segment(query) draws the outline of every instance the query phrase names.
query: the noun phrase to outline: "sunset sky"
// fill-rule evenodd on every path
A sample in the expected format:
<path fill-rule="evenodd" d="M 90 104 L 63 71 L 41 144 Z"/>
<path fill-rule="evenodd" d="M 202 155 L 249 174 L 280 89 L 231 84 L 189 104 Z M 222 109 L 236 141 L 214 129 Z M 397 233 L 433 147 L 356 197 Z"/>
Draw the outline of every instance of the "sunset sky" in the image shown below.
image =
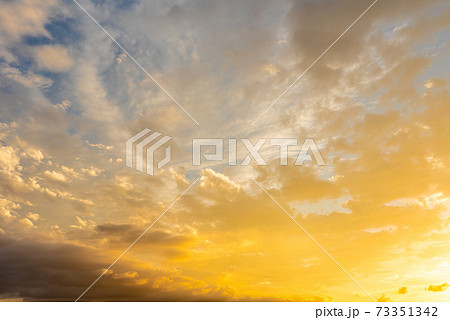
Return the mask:
<path fill-rule="evenodd" d="M 252 124 L 375 0 L 147 0 L 77 0 L 133 57 L 135 62 L 72 0 L 1 0 L 0 5 L 0 301 L 75 301 L 120 254 L 176 200 L 195 180 L 199 179 L 109 271 L 82 297 L 80 301 L 373 301 L 450 301 L 450 99 L 449 94 L 450 54 L 450 7 L 447 0 L 378 0 L 256 123 Z M 296 154 L 291 152 L 288 166 L 280 166 L 277 150 L 267 144 L 260 149 L 269 165 L 229 166 L 226 147 L 225 160 L 192 165 L 192 138 L 238 138 L 238 164 L 248 155 L 239 139 L 280 138 L 314 139 L 325 161 L 324 167 L 307 160 L 303 166 L 294 165 Z M 152 177 L 125 165 L 125 141 L 146 127 L 172 137 L 172 161 Z M 170 93 L 200 125 L 193 121 L 154 80 Z M 325 249 L 343 268 L 342 270 L 321 248 Z M 155 79 L 149 78 L 136 61 Z M 298 226 L 280 207 L 297 220 Z M 253 179 L 274 198 L 269 197 Z M 299 225 L 315 239 L 315 243 Z"/>

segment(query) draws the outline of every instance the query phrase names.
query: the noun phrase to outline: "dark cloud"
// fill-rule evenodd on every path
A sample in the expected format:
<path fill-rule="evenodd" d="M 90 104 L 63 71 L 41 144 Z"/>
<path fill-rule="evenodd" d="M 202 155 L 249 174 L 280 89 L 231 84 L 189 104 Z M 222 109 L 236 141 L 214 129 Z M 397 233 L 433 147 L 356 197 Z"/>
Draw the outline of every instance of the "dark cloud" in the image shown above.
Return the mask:
<path fill-rule="evenodd" d="M 38 241 L 31 239 L 17 239 L 0 235 L 0 242 L 0 296 L 1 300 L 48 301 L 74 301 L 98 276 L 111 261 L 111 257 L 94 248 L 72 244 Z M 83 297 L 81 301 L 260 301 L 287 301 L 287 299 L 270 296 L 255 296 L 239 295 L 231 288 L 212 285 L 182 275 L 177 271 L 160 269 L 139 263 L 123 258 Z M 290 300 L 301 301 L 330 301 L 332 297 L 324 296 L 297 296 Z"/>
<path fill-rule="evenodd" d="M 104 224 L 95 226 L 97 231 L 98 231 L 97 236 L 108 239 L 110 241 L 118 240 L 130 243 L 143 233 L 145 229 L 139 229 L 136 227 L 129 224 L 121 224 L 108 223 Z M 162 246 L 177 245 L 181 245 L 192 239 L 188 234 L 174 234 L 169 232 L 157 230 L 158 231 L 148 231 L 140 242 L 148 244 L 157 244 Z"/>
<path fill-rule="evenodd" d="M 92 282 L 101 273 L 103 268 L 112 262 L 111 257 L 96 249 L 72 244 L 37 241 L 30 239 L 16 239 L 0 235 L 0 294 L 3 299 L 13 298 L 31 301 L 74 301 Z M 84 300 L 119 301 L 222 301 L 232 299 L 233 293 L 230 289 L 210 286 L 202 282 L 168 271 L 149 267 L 134 267 L 133 263 L 124 259 L 118 263 L 113 272 L 105 275 L 85 296 Z"/>

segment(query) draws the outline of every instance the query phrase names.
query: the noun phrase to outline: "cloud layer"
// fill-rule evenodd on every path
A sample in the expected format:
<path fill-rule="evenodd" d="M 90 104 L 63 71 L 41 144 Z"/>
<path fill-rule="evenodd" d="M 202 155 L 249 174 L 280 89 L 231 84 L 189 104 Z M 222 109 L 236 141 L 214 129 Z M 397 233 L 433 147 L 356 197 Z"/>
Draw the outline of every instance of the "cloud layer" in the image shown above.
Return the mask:
<path fill-rule="evenodd" d="M 0 299 L 7 300 L 73 301 L 199 176 L 199 181 L 82 299 L 100 301 L 366 301 L 370 300 L 300 228 L 250 179 L 255 178 L 378 301 L 447 301 L 450 202 L 448 127 L 450 116 L 448 86 L 448 6 L 445 1 L 379 1 L 333 48 L 254 125 L 250 125 L 373 1 L 203 1 L 79 1 L 200 123 L 197 127 L 143 71 L 71 1 L 45 0 L 19 0 L 0 3 L 0 261 Z M 269 159 L 268 166 L 229 167 L 221 162 L 192 166 L 190 155 L 193 137 L 218 138 L 277 138 L 282 137 L 315 138 L 327 165 L 282 166 L 268 147 L 260 150 Z M 124 141 L 146 127 L 173 137 L 173 162 L 152 177 L 125 167 Z M 237 157 L 241 160 L 247 155 L 240 150 Z"/>

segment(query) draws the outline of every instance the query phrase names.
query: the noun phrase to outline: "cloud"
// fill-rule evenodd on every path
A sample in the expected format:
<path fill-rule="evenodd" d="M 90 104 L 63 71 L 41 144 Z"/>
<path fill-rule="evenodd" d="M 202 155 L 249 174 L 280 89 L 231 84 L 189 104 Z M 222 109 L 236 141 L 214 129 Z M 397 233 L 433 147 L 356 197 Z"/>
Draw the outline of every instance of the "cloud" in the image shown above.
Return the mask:
<path fill-rule="evenodd" d="M 336 199 L 323 199 L 316 202 L 306 202 L 308 201 L 300 202 L 292 202 L 291 205 L 295 208 L 296 212 L 295 215 L 301 214 L 305 215 L 310 214 L 314 214 L 327 215 L 333 213 L 342 213 L 349 214 L 352 212 L 346 207 L 347 203 L 352 199 L 348 196 L 344 196 Z"/>
<path fill-rule="evenodd" d="M 21 223 L 25 226 L 29 228 L 33 227 L 34 226 L 33 222 L 32 222 L 28 219 L 26 218 L 22 218 L 24 219 L 20 219 L 20 223 Z"/>
<path fill-rule="evenodd" d="M 89 285 L 98 275 L 106 265 L 111 264 L 111 260 L 99 251 L 87 247 L 61 243 L 36 241 L 30 242 L 11 238 L 0 234 L 0 258 L 7 263 L 0 265 L 0 294 L 3 299 L 18 297 L 30 301 L 74 301 Z M 233 298 L 233 292 L 229 289 L 210 286 L 205 283 L 178 274 L 168 270 L 154 268 L 150 265 L 142 265 L 122 259 L 119 266 L 103 277 L 101 281 L 85 295 L 84 300 L 117 301 L 222 301 Z"/>
<path fill-rule="evenodd" d="M 399 288 L 397 292 L 398 294 L 402 294 L 403 295 L 407 293 L 407 287 L 403 287 Z"/>
<path fill-rule="evenodd" d="M 5 299 L 44 300 L 73 300 L 178 197 L 198 174 L 201 180 L 173 206 L 118 264 L 88 293 L 85 300 L 240 300 L 351 301 L 368 299 L 346 276 L 249 177 L 257 179 L 290 214 L 312 212 L 294 218 L 356 278 L 361 279 L 369 292 L 385 292 L 394 279 L 408 287 L 417 287 L 418 275 L 438 284 L 446 275 L 448 226 L 442 215 L 450 198 L 448 133 L 449 103 L 441 56 L 446 45 L 441 34 L 448 15 L 442 0 L 378 3 L 252 128 L 248 125 L 372 2 L 368 1 L 301 1 L 213 2 L 204 0 L 186 1 L 172 7 L 149 1 L 122 9 L 108 1 L 88 8 L 111 32 L 155 78 L 199 119 L 202 127 L 197 128 L 157 86 L 80 10 L 75 10 L 70 2 L 19 0 L 0 4 L 0 54 L 5 62 L 0 65 L 0 140 L 0 183 L 1 261 L 12 262 L 0 266 L 0 296 Z M 327 157 L 327 166 L 280 167 L 277 160 L 264 167 L 229 168 L 223 166 L 192 168 L 190 154 L 192 137 L 230 137 L 314 137 Z M 151 177 L 132 170 L 114 159 L 125 159 L 124 141 L 145 126 L 173 136 L 175 142 L 172 166 Z M 422 300 L 441 298 L 424 291 L 404 296 L 399 288 L 396 297 Z M 76 29 L 82 41 L 72 38 L 71 29 Z"/>
<path fill-rule="evenodd" d="M 63 165 L 62 167 L 61 165 L 61 170 L 67 175 L 73 178 L 76 178 L 80 179 L 80 174 L 76 172 L 73 168 L 69 168 L 69 167 Z"/>
<path fill-rule="evenodd" d="M 66 49 L 61 46 L 56 46 L 46 45 L 44 46 L 37 46 L 34 50 L 35 57 L 39 67 L 44 70 L 55 72 L 63 72 L 67 71 L 74 65 L 74 61 L 70 57 Z"/>
<path fill-rule="evenodd" d="M 377 302 L 390 302 L 392 301 L 389 297 L 384 294 L 383 294 L 378 298 L 377 299 L 376 298 Z"/>
<path fill-rule="evenodd" d="M 434 292 L 439 292 L 444 291 L 448 289 L 448 284 L 446 283 L 444 283 L 440 285 L 429 285 L 427 289 L 425 290 L 429 291 Z"/>
<path fill-rule="evenodd" d="M 29 214 L 28 212 L 27 218 L 34 221 L 38 221 L 40 219 L 40 215 L 39 214 L 30 212 Z"/>
<path fill-rule="evenodd" d="M 212 198 L 218 197 L 222 198 L 224 196 L 231 201 L 240 191 L 240 186 L 234 182 L 228 177 L 211 169 L 206 169 L 201 171 L 200 185 L 204 193 L 209 195 Z"/>
<path fill-rule="evenodd" d="M 20 160 L 20 156 L 17 151 L 13 147 L 7 146 L 0 146 L 0 170 L 8 172 L 15 171 L 18 166 L 19 166 Z"/>
<path fill-rule="evenodd" d="M 32 148 L 27 148 L 25 151 L 27 157 L 32 158 L 35 162 L 40 163 L 44 158 L 44 156 L 40 150 Z"/>
<path fill-rule="evenodd" d="M 10 220 L 14 218 L 15 218 L 14 211 L 15 209 L 19 209 L 21 208 L 20 204 L 18 204 L 14 202 L 7 199 L 1 198 L 0 199 L 0 215 L 3 219 Z"/>
<path fill-rule="evenodd" d="M 428 88 L 426 89 L 437 88 L 444 88 L 448 81 L 445 79 L 440 79 L 432 78 L 434 79 L 429 79 L 424 83 L 424 87 Z"/>
<path fill-rule="evenodd" d="M 32 35 L 36 36 L 41 35 L 50 36 L 45 28 L 45 25 L 48 20 L 49 8 L 58 2 L 55 0 L 43 0 L 38 3 L 32 0 L 19 0 L 21 1 L 7 2 L 3 2 L 0 8 L 0 24 L 2 32 L 0 33 L 1 37 L 8 38 L 16 41 L 25 35 Z"/>
<path fill-rule="evenodd" d="M 90 168 L 82 168 L 81 171 L 86 174 L 90 176 L 95 177 L 102 173 L 105 170 L 97 168 L 96 168 L 92 166 L 88 167 Z"/>
<path fill-rule="evenodd" d="M 99 233 L 96 235 L 113 242 L 119 240 L 125 242 L 132 242 L 141 235 L 144 230 L 139 229 L 133 226 L 126 224 L 122 224 L 106 223 L 108 224 L 97 225 L 96 229 Z M 178 234 L 165 231 L 161 231 L 154 230 L 147 232 L 145 238 L 141 240 L 144 243 L 148 243 L 159 244 L 164 246 L 171 245 L 179 245 L 184 244 L 188 241 L 192 240 L 193 235 L 184 234 L 182 233 Z"/>
<path fill-rule="evenodd" d="M 386 232 L 390 233 L 395 231 L 397 230 L 397 226 L 395 225 L 387 225 L 389 226 L 385 226 L 376 228 L 368 228 L 363 230 L 364 232 L 371 233 L 375 233 Z"/>
<path fill-rule="evenodd" d="M 55 105 L 53 106 L 57 109 L 59 109 L 66 112 L 70 108 L 71 104 L 72 104 L 70 100 L 64 100 L 62 101 L 60 102 L 62 103 L 58 103 Z"/>
<path fill-rule="evenodd" d="M 46 77 L 29 71 L 24 73 L 17 68 L 12 67 L 5 63 L 1 63 L 0 66 L 0 73 L 7 78 L 17 82 L 24 86 L 29 88 L 46 89 L 52 86 L 53 82 L 52 80 Z"/>
<path fill-rule="evenodd" d="M 44 174 L 49 180 L 59 182 L 65 182 L 68 180 L 67 177 L 62 174 L 62 173 L 54 171 L 45 171 Z"/>

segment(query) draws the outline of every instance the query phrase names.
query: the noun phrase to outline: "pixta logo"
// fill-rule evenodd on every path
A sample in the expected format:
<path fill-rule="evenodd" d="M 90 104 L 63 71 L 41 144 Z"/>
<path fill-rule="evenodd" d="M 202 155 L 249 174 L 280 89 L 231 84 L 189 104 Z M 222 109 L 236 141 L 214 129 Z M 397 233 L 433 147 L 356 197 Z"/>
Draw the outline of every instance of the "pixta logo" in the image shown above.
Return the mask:
<path fill-rule="evenodd" d="M 266 145 L 267 139 L 258 139 L 254 145 L 248 138 L 242 139 L 202 138 L 196 138 L 192 140 L 192 165 L 199 166 L 205 161 L 217 161 L 222 162 L 227 160 L 229 166 L 247 166 L 252 163 L 252 158 L 255 164 L 263 166 L 268 165 L 261 152 L 261 148 Z M 133 168 L 135 158 L 135 167 L 138 171 L 153 175 L 155 171 L 155 166 L 158 170 L 171 161 L 171 147 L 169 144 L 165 150 L 165 157 L 155 164 L 154 161 L 156 151 L 173 138 L 169 136 L 163 136 L 158 132 L 151 132 L 151 130 L 146 128 L 126 141 L 126 166 Z M 288 165 L 289 159 L 289 152 L 296 152 L 295 165 L 299 166 L 303 165 L 305 161 L 315 162 L 318 166 L 324 166 L 325 163 L 319 149 L 313 139 L 305 139 L 300 147 L 296 138 L 274 138 L 269 140 L 269 146 L 273 148 L 278 148 L 267 153 L 274 155 L 278 150 L 280 165 L 284 166 Z M 238 161 L 238 145 L 243 149 L 246 154 L 242 157 L 242 161 Z M 225 160 L 224 153 L 224 141 L 228 139 L 228 148 L 227 153 L 228 159 Z M 208 149 L 206 153 L 204 149 Z"/>
<path fill-rule="evenodd" d="M 154 174 L 154 152 L 173 138 L 169 136 L 164 136 L 160 138 L 162 134 L 158 132 L 151 133 L 151 130 L 146 128 L 126 141 L 126 166 L 133 168 L 133 156 L 135 153 L 135 166 L 137 171 L 144 172 L 144 161 L 146 162 L 145 173 L 152 175 Z M 156 164 L 158 170 L 171 161 L 171 147 L 169 144 L 165 150 L 165 157 Z M 146 155 L 143 153 L 146 149 Z M 135 146 L 135 149 L 132 147 Z"/>
<path fill-rule="evenodd" d="M 193 139 L 193 165 L 197 166 L 201 165 L 202 155 L 202 147 L 214 147 L 214 153 L 203 154 L 203 158 L 208 161 L 220 161 L 224 160 L 224 139 Z M 305 139 L 296 157 L 295 165 L 300 166 L 306 161 L 313 161 L 311 154 L 314 158 L 317 165 L 324 167 L 325 163 L 318 148 L 313 139 Z M 260 152 L 267 139 L 260 139 L 254 144 L 248 139 L 239 139 L 248 154 L 240 163 L 241 166 L 246 166 L 250 164 L 253 158 L 257 165 L 268 165 Z M 294 148 L 298 146 L 298 140 L 294 138 L 275 138 L 269 140 L 269 145 L 279 149 L 279 153 L 280 165 L 284 166 L 288 165 L 289 147 Z M 228 165 L 233 166 L 238 165 L 237 157 L 238 145 L 238 139 L 228 139 Z"/>

